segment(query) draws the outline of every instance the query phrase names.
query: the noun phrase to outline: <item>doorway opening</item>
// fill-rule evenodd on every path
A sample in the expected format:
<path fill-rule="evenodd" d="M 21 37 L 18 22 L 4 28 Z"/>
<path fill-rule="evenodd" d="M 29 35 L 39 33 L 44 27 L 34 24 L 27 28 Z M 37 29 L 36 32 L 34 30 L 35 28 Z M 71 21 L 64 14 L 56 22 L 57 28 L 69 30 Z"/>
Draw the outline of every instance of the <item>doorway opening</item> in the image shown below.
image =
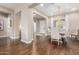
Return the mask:
<path fill-rule="evenodd" d="M 15 18 L 16 16 L 15 24 L 14 24 L 16 29 L 16 33 L 18 37 L 18 40 L 21 40 L 21 28 L 22 30 L 21 23 L 21 11 L 20 11 L 16 13 Z"/>
<path fill-rule="evenodd" d="M 5 53 L 9 53 L 4 50 L 9 49 L 8 48 L 8 47 L 10 43 L 9 36 L 10 38 L 10 32 L 11 26 L 10 25 L 11 15 L 9 13 L 1 12 L 0 13 L 0 53 L 7 54 Z M 4 48 L 5 48 L 6 49 L 4 49 Z"/>
<path fill-rule="evenodd" d="M 34 24 L 33 29 L 34 27 L 33 35 L 34 39 L 40 38 L 39 39 L 41 38 L 43 40 L 46 35 L 47 31 L 46 33 L 46 19 L 42 16 L 34 12 L 33 15 L 33 19 L 34 23 L 32 24 Z"/>

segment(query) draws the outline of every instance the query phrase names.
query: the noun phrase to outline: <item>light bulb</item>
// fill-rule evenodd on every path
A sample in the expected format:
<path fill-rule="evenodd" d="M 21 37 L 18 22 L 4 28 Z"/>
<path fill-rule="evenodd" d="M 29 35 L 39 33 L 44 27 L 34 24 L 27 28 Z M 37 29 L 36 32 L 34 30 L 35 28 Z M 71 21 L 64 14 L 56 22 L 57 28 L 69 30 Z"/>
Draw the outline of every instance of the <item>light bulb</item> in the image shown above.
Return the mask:
<path fill-rule="evenodd" d="M 39 5 L 43 7 L 44 5 L 45 4 L 41 4 Z"/>
<path fill-rule="evenodd" d="M 76 8 L 72 8 L 72 11 L 76 11 Z"/>

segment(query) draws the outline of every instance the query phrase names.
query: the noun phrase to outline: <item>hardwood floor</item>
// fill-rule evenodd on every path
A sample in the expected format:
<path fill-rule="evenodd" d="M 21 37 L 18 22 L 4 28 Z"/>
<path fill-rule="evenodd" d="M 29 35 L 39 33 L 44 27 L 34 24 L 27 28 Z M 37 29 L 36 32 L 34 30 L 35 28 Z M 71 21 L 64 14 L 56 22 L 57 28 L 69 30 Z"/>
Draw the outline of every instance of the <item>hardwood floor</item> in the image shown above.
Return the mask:
<path fill-rule="evenodd" d="M 40 38 L 35 39 L 32 43 L 28 44 L 26 44 L 20 41 L 12 41 L 11 39 L 5 38 L 0 38 L 0 54 L 3 55 L 74 55 L 72 54 L 77 55 L 79 54 L 79 41 L 74 40 L 70 41 L 69 39 L 67 45 L 62 45 L 64 46 L 60 45 L 62 46 L 57 46 L 57 45 L 53 43 L 51 45 L 50 41 L 45 38 L 44 40 L 44 38 L 42 39 L 43 38 L 39 39 Z"/>

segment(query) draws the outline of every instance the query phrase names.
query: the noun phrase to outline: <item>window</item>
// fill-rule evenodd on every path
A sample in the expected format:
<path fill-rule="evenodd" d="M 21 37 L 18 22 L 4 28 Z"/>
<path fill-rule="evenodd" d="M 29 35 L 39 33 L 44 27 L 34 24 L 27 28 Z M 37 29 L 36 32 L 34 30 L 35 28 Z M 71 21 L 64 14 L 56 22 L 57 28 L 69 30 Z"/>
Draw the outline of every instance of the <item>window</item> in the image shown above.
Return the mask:
<path fill-rule="evenodd" d="M 61 19 L 59 20 L 54 20 L 53 25 L 54 23 L 54 27 L 58 29 L 59 30 L 60 30 L 64 29 L 65 25 L 65 19 Z"/>

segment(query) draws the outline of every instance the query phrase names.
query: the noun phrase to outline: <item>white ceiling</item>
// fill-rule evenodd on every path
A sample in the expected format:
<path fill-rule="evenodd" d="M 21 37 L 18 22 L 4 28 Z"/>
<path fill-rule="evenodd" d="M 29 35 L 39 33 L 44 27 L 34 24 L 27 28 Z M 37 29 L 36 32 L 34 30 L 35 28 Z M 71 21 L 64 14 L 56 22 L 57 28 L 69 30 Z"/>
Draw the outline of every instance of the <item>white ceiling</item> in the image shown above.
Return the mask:
<path fill-rule="evenodd" d="M 76 8 L 74 9 L 79 10 L 79 3 L 44 3 L 44 6 L 40 6 L 40 4 L 35 4 L 37 5 L 32 8 L 35 8 L 44 14 L 48 16 L 51 16 L 56 15 L 62 13 L 72 12 L 73 10 L 72 9 Z M 33 3 L 0 3 L 1 6 L 3 6 L 7 7 L 11 9 L 15 9 L 19 7 L 25 6 L 26 7 L 32 6 Z"/>
<path fill-rule="evenodd" d="M 33 13 L 33 16 L 35 20 L 38 19 L 44 20 L 45 18 L 42 16 L 35 13 Z"/>
<path fill-rule="evenodd" d="M 14 10 L 15 9 L 19 7 L 23 7 L 23 6 L 27 7 L 31 5 L 33 3 L 0 3 L 0 5 L 6 7 Z"/>
<path fill-rule="evenodd" d="M 48 3 L 44 3 L 43 6 L 41 6 L 39 5 L 35 7 L 35 8 L 44 14 L 48 16 L 58 15 L 58 14 L 71 12 L 78 10 L 79 10 L 79 4 L 77 3 L 50 3 L 52 4 Z"/>

